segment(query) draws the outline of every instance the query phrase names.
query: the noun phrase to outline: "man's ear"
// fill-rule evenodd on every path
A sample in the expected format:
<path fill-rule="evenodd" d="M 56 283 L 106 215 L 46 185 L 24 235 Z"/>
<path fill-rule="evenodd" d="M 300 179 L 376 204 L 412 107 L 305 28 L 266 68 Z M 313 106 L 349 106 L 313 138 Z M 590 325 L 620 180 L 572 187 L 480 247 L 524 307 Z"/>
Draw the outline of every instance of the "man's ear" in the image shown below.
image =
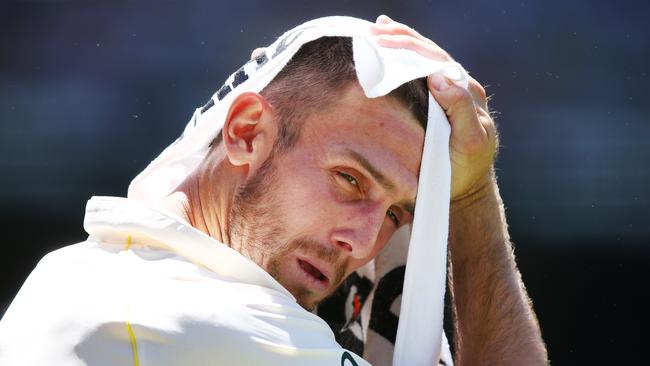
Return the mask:
<path fill-rule="evenodd" d="M 222 131 L 224 144 L 227 156 L 231 164 L 238 166 L 248 165 L 248 175 L 257 170 L 270 155 L 277 136 L 278 131 L 272 108 L 263 96 L 252 92 L 245 92 L 236 97 L 230 107 Z"/>

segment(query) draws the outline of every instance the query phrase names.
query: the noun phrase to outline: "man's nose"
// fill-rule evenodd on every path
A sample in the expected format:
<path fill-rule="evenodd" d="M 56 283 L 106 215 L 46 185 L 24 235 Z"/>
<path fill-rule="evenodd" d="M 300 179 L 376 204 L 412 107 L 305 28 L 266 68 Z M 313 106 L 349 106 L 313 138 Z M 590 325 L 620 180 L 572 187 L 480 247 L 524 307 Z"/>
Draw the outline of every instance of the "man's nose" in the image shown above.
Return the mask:
<path fill-rule="evenodd" d="M 380 231 L 385 220 L 386 210 L 381 204 L 365 204 L 348 208 L 345 210 L 346 214 L 339 216 L 342 218 L 334 230 L 331 235 L 331 240 L 336 246 L 349 253 L 352 257 L 360 259 L 368 257 L 373 250 L 378 240 Z"/>

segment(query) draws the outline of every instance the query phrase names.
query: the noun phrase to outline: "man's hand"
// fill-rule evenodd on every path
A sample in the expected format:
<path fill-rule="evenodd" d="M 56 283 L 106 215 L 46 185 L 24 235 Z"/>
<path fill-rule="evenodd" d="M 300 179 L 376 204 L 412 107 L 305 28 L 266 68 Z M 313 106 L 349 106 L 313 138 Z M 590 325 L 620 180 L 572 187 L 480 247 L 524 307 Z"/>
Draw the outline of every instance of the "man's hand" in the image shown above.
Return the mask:
<path fill-rule="evenodd" d="M 491 183 L 491 170 L 498 143 L 495 124 L 488 111 L 486 94 L 484 88 L 474 79 L 470 77 L 468 90 L 455 85 L 439 74 L 435 74 L 428 77 L 428 83 L 429 89 L 436 100 L 445 111 L 452 130 L 450 141 L 450 156 L 452 164 L 452 180 L 451 193 L 452 201 L 456 201 L 480 191 L 487 185 Z M 384 15 L 380 15 L 373 29 L 379 44 L 386 47 L 410 49 L 426 57 L 441 61 L 453 61 L 450 55 L 432 41 L 424 37 L 410 27 L 394 21 Z"/>
<path fill-rule="evenodd" d="M 504 211 L 492 167 L 498 143 L 495 125 L 488 112 L 486 95 L 482 86 L 470 77 L 469 90 L 458 87 L 439 75 L 431 75 L 428 79 L 429 90 L 445 111 L 451 125 L 450 152 L 452 167 L 450 230 L 450 287 L 455 317 L 456 364 L 461 365 L 487 364 L 512 365 L 543 365 L 548 363 L 538 323 L 517 269 L 508 234 Z M 452 61 L 450 55 L 434 43 L 407 26 L 393 21 L 386 16 L 380 16 L 374 27 L 380 46 L 410 49 L 426 57 L 442 61 Z"/>

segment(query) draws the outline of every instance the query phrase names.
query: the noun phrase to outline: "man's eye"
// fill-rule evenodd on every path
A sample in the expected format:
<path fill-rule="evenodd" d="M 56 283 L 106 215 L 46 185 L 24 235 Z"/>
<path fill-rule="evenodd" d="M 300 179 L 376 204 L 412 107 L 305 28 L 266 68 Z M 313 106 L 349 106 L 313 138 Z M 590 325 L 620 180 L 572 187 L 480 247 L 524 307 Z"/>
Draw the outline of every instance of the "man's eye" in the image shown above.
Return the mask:
<path fill-rule="evenodd" d="M 392 220 L 395 225 L 396 226 L 398 227 L 400 222 L 396 215 L 391 209 L 387 210 L 387 216 Z"/>
<path fill-rule="evenodd" d="M 350 175 L 342 172 L 338 172 L 338 174 L 348 181 L 351 185 L 358 187 L 359 185 L 359 181 L 358 183 L 357 179 Z"/>

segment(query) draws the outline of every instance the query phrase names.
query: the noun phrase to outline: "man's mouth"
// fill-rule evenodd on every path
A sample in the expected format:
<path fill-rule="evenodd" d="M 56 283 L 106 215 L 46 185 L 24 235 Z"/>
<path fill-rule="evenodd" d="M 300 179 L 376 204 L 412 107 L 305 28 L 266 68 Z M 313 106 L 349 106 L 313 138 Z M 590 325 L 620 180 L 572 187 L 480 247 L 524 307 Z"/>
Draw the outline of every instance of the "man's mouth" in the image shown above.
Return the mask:
<path fill-rule="evenodd" d="M 311 278 L 322 286 L 327 286 L 329 283 L 328 277 L 316 267 L 310 263 L 302 259 L 298 259 L 298 263 L 301 269 Z"/>

